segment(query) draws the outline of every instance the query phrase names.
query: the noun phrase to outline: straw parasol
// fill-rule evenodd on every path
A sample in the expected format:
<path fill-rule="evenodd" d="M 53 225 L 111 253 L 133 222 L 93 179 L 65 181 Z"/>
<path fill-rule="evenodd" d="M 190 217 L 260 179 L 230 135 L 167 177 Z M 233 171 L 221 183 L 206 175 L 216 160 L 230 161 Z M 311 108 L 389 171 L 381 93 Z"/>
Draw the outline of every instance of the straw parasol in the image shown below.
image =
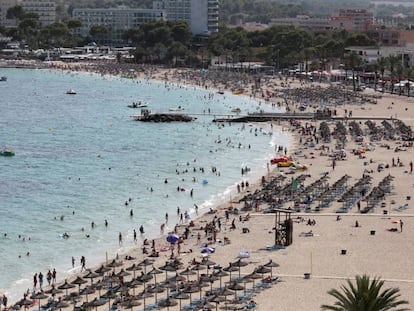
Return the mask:
<path fill-rule="evenodd" d="M 159 269 L 165 271 L 165 279 L 167 279 L 167 273 L 170 272 L 176 272 L 177 270 L 177 268 L 176 267 L 172 265 L 167 262 L 163 266 L 159 267 Z"/>
<path fill-rule="evenodd" d="M 150 293 L 154 293 L 155 295 L 155 301 L 157 304 L 158 299 L 157 294 L 160 293 L 164 292 L 165 290 L 166 289 L 162 286 L 158 284 L 157 283 L 154 287 L 148 288 L 148 292 Z"/>
<path fill-rule="evenodd" d="M 111 299 L 115 299 L 117 296 L 116 292 L 112 289 L 111 289 L 106 292 L 106 293 L 101 296 L 101 298 L 104 298 L 108 300 L 108 310 L 111 310 L 111 306 L 110 305 Z"/>
<path fill-rule="evenodd" d="M 192 267 L 191 270 L 196 271 L 197 271 L 197 276 L 199 279 L 199 271 L 202 270 L 206 269 L 207 267 L 204 265 L 200 263 L 198 263 Z"/>
<path fill-rule="evenodd" d="M 135 279 L 135 275 L 136 271 L 141 270 L 142 270 L 142 267 L 137 265 L 137 264 L 134 263 L 134 264 L 129 267 L 128 267 L 124 270 L 128 271 L 132 271 L 133 272 L 133 276 Z"/>
<path fill-rule="evenodd" d="M 145 311 L 146 307 L 146 298 L 149 298 L 155 296 L 147 290 L 144 290 L 144 291 L 140 293 L 137 297 L 139 299 L 143 299 L 144 303 L 144 308 L 143 308 Z"/>
<path fill-rule="evenodd" d="M 163 308 L 167 307 L 167 310 L 169 310 L 169 307 L 176 306 L 178 304 L 176 300 L 173 299 L 168 297 L 167 299 L 163 300 L 161 300 L 158 304 L 159 307 Z"/>
<path fill-rule="evenodd" d="M 137 299 L 129 299 L 121 303 L 122 306 L 128 309 L 132 309 L 137 306 L 141 305 L 141 301 L 140 303 Z"/>
<path fill-rule="evenodd" d="M 82 278 L 79 275 L 76 279 L 71 282 L 71 284 L 74 284 L 79 286 L 79 291 L 78 291 L 80 294 L 80 288 L 81 284 L 87 283 L 87 281 Z"/>
<path fill-rule="evenodd" d="M 201 290 L 199 287 L 191 286 L 186 286 L 182 291 L 182 292 L 187 293 L 190 295 L 190 305 L 192 302 L 192 294 L 197 292 Z"/>
<path fill-rule="evenodd" d="M 66 295 L 68 295 L 68 289 L 70 289 L 76 287 L 76 285 L 68 283 L 66 278 L 65 281 L 62 285 L 58 286 L 58 289 L 65 290 L 66 290 Z"/>
<path fill-rule="evenodd" d="M 40 311 L 41 307 L 41 299 L 45 299 L 49 297 L 49 296 L 42 292 L 38 292 L 40 293 L 37 293 L 31 296 L 31 298 L 36 299 L 38 299 L 39 303 L 38 302 L 39 308 Z"/>
<path fill-rule="evenodd" d="M 271 272 L 271 279 L 272 277 L 272 271 L 274 267 L 279 267 L 280 265 L 272 261 L 274 260 L 270 259 L 268 263 L 264 264 L 264 267 L 267 267 L 271 269 L 270 274 Z"/>
<path fill-rule="evenodd" d="M 58 301 L 52 306 L 56 309 L 60 309 L 69 307 L 69 304 L 61 300 Z"/>
<path fill-rule="evenodd" d="M 144 259 L 144 260 L 137 264 L 139 265 L 137 266 L 144 267 L 144 273 L 146 273 L 146 267 L 153 264 L 154 262 L 154 261 L 147 258 Z"/>
<path fill-rule="evenodd" d="M 48 290 L 45 291 L 46 294 L 51 294 L 49 295 L 55 296 L 57 294 L 63 293 L 61 292 L 63 291 L 54 287 L 56 286 L 52 285 L 52 287 Z"/>
<path fill-rule="evenodd" d="M 175 295 L 174 294 L 174 298 L 179 300 L 179 310 L 182 310 L 181 305 L 181 300 L 187 299 L 191 298 L 189 297 L 191 296 L 186 293 L 184 293 L 180 291 Z"/>
<path fill-rule="evenodd" d="M 222 277 L 230 275 L 226 272 L 222 270 L 224 269 L 219 269 L 217 272 L 213 273 L 213 275 L 220 278 L 220 288 L 222 288 Z"/>
<path fill-rule="evenodd" d="M 91 286 L 87 286 L 89 287 L 86 287 L 82 290 L 80 291 L 80 295 L 85 295 L 86 299 L 86 302 L 88 302 L 88 295 L 95 293 L 95 289 Z"/>
<path fill-rule="evenodd" d="M 91 284 L 93 283 L 93 279 L 98 277 L 101 276 L 101 275 L 97 273 L 92 271 L 89 269 L 87 273 L 82 277 L 85 278 L 89 278 L 91 280 Z"/>
<path fill-rule="evenodd" d="M 187 280 L 189 280 L 189 276 L 192 275 L 198 274 L 197 273 L 189 269 L 191 268 L 187 267 L 185 270 L 180 273 L 180 275 L 182 275 L 187 276 Z"/>
<path fill-rule="evenodd" d="M 240 277 L 241 270 L 240 268 L 248 265 L 248 263 L 244 261 L 239 258 L 238 260 L 232 263 L 231 264 L 231 265 L 239 268 L 239 279 Z"/>
<path fill-rule="evenodd" d="M 108 267 L 103 266 L 105 265 L 100 265 L 102 266 L 96 270 L 95 269 L 95 273 L 102 275 L 107 272 L 111 271 L 112 269 Z"/>
<path fill-rule="evenodd" d="M 230 276 L 230 281 L 231 279 L 231 273 L 236 271 L 240 271 L 239 267 L 233 266 L 232 263 L 229 263 L 229 265 L 227 267 L 223 268 L 223 271 L 229 272 Z"/>

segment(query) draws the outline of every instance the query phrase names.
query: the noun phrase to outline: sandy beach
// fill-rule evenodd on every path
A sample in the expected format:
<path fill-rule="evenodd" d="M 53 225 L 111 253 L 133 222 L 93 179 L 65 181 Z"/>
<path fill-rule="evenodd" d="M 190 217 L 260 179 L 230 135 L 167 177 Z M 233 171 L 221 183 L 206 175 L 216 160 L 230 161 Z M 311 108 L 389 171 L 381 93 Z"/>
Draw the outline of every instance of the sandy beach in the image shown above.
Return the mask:
<path fill-rule="evenodd" d="M 387 121 L 395 128 L 395 119 L 399 119 L 406 125 L 414 127 L 414 99 L 396 95 L 378 93 L 368 88 L 363 95 L 382 95 L 373 103 L 357 104 L 350 102 L 334 107 L 337 117 L 352 115 L 363 132 L 357 140 L 348 130 L 353 120 L 327 120 L 326 124 L 332 134 L 338 122 L 342 122 L 346 131 L 346 142 L 343 146 L 336 137 L 323 141 L 319 131 L 322 121 L 282 122 L 273 122 L 273 127 L 281 127 L 291 134 L 294 144 L 287 152 L 294 162 L 306 166 L 306 170 L 297 170 L 292 173 L 291 169 L 270 164 L 264 185 L 261 180 L 252 183 L 226 203 L 190 222 L 178 225 L 176 235 L 183 236 L 187 227 L 189 237 L 180 243 L 180 254 L 175 244 L 172 257 L 180 261 L 178 273 L 207 258 L 214 262 L 208 270 L 206 265 L 187 278 L 195 282 L 199 274 L 208 274 L 219 271 L 241 258 L 247 264 L 231 274 L 244 276 L 270 261 L 280 265 L 271 269 L 277 280 L 267 283 L 268 272 L 240 283 L 243 288 L 232 292 L 226 300 L 219 303 L 212 302 L 199 310 L 245 310 L 249 308 L 262 311 L 273 310 L 320 310 L 321 304 L 331 304 L 335 301 L 326 292 L 333 288 L 339 288 L 349 278 L 364 274 L 385 280 L 385 287 L 398 287 L 401 291 L 401 298 L 410 301 L 410 308 L 414 302 L 414 266 L 410 263 L 414 253 L 414 221 L 412 209 L 414 180 L 412 171 L 413 151 L 412 142 L 405 142 L 397 135 L 392 139 L 371 140 L 366 120 L 371 119 L 380 128 L 382 120 L 373 120 L 374 117 L 394 118 Z M 281 96 L 286 89 L 323 87 L 327 88 L 329 84 L 309 83 L 290 79 L 286 81 L 275 77 L 262 82 L 260 89 L 254 89 L 252 80 L 204 80 L 191 71 L 164 69 L 152 69 L 137 76 L 177 83 L 186 84 L 230 92 L 242 83 L 244 90 L 243 96 L 257 97 L 265 105 L 283 105 L 297 112 L 301 103 Z M 308 175 L 296 190 L 284 195 L 280 208 L 290 210 L 293 223 L 292 245 L 278 249 L 273 248 L 275 241 L 275 214 L 262 212 L 271 205 L 257 200 L 257 204 L 244 211 L 245 203 L 239 201 L 246 195 L 259 190 L 271 180 L 284 176 L 282 183 L 286 185 L 300 175 Z M 320 184 L 321 189 L 328 193 L 333 190 L 332 186 L 345 175 L 349 176 L 342 192 L 332 199 L 328 206 L 317 210 L 318 202 L 313 196 L 317 192 L 309 192 L 310 209 L 303 205 L 295 206 L 294 201 L 302 190 L 326 176 Z M 356 194 L 346 213 L 336 213 L 346 203 L 337 201 L 362 178 L 370 176 L 365 193 L 360 197 Z M 159 268 L 172 259 L 166 233 L 154 243 L 160 257 L 151 257 L 155 261 L 146 269 Z M 120 254 L 118 261 L 123 263 L 113 269 L 115 274 L 147 258 L 149 254 L 143 254 L 142 247 L 137 247 L 127 254 Z M 389 175 L 393 177 L 374 205 L 367 213 L 361 213 L 373 201 L 367 202 L 363 199 Z M 204 297 L 212 288 L 220 287 L 220 278 L 202 287 L 202 295 L 197 291 L 192 294 L 194 298 Z M 156 297 L 146 297 L 146 304 L 155 304 L 156 299 L 168 297 L 165 287 Z M 98 290 L 87 297 L 83 295 L 78 299 L 76 306 L 99 297 Z M 154 278 L 135 288 L 136 294 L 141 293 L 145 287 L 156 286 Z M 130 307 L 118 305 L 118 309 L 143 310 L 143 305 Z M 243 293 L 245 299 L 239 299 L 237 304 L 226 303 Z M 108 310 L 108 302 L 100 306 L 90 307 L 100 311 Z M 202 254 L 201 249 L 212 246 L 214 253 Z M 162 271 L 157 277 L 157 283 L 165 280 L 166 272 Z M 126 283 L 132 279 L 131 272 L 121 280 Z M 172 311 L 181 310 L 177 304 L 167 308 Z M 182 306 L 191 304 L 189 299 L 182 299 Z M 334 152 L 345 154 L 333 160 Z M 205 228 L 208 223 L 213 229 L 206 234 Z M 222 278 L 223 285 L 230 280 L 228 275 Z M 37 299 L 30 310 L 38 310 Z M 145 249 L 151 254 L 151 240 Z M 69 307 L 62 310 L 71 310 L 73 306 L 69 300 Z M 126 256 L 131 256 L 135 260 L 125 260 Z M 85 70 L 81 67 L 64 69 Z M 176 272 L 168 272 L 169 277 L 174 276 Z M 65 295 L 65 290 L 54 299 Z M 133 296 L 132 287 L 127 296 Z M 282 151 L 274 156 L 284 156 Z M 64 280 L 58 280 L 57 288 Z M 69 291 L 77 292 L 77 286 Z M 41 304 L 46 303 L 47 298 L 43 298 Z M 99 267 L 85 267 L 94 270 Z M 226 284 L 231 288 L 234 283 Z"/>

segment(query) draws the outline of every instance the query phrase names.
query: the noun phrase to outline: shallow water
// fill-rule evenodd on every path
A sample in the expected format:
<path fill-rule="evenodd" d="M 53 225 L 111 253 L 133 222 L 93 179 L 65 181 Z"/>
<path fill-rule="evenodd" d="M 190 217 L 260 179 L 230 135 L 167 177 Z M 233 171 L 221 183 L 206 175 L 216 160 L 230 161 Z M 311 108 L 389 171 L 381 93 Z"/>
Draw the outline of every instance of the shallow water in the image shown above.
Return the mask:
<path fill-rule="evenodd" d="M 8 81 L 0 83 L 0 147 L 9 146 L 14 148 L 17 156 L 9 158 L 0 157 L 0 263 L 0 292 L 5 292 L 11 300 L 17 300 L 26 289 L 32 287 L 31 281 L 33 273 L 56 268 L 59 280 L 71 273 L 71 257 L 78 259 L 83 254 L 87 259 L 87 265 L 104 261 L 106 251 L 110 257 L 133 246 L 132 231 L 143 225 L 146 232 L 142 238 L 156 236 L 167 212 L 170 216 L 168 231 L 175 223 L 177 205 L 183 211 L 188 210 L 193 217 L 195 203 L 202 211 L 226 200 L 236 191 L 235 185 L 243 180 L 253 181 L 265 173 L 267 160 L 273 155 L 276 145 L 289 146 L 289 135 L 265 124 L 258 126 L 247 124 L 217 125 L 211 122 L 214 115 L 229 114 L 232 108 L 240 107 L 243 113 L 257 111 L 259 104 L 244 97 L 215 94 L 191 87 L 166 86 L 162 83 L 132 80 L 81 73 L 41 70 L 0 69 L 0 74 L 8 76 Z M 197 121 L 190 123 L 168 123 L 158 124 L 134 122 L 129 116 L 140 112 L 126 106 L 137 100 L 148 102 L 151 111 L 166 111 L 170 108 L 182 106 L 188 114 L 197 114 Z M 123 233 L 124 247 L 118 247 L 118 232 Z M 250 172 L 242 178 L 240 170 L 249 166 Z M 76 90 L 78 95 L 65 95 L 69 88 Z M 64 231 L 70 235 L 69 239 L 61 238 Z M 275 111 L 261 104 L 260 109 Z M 220 174 L 212 172 L 212 167 L 216 167 Z M 108 227 L 103 226 L 106 218 L 109 223 Z M 91 229 L 92 221 L 97 225 Z M 205 114 L 209 108 L 212 114 Z M 186 191 L 177 191 L 178 187 Z"/>

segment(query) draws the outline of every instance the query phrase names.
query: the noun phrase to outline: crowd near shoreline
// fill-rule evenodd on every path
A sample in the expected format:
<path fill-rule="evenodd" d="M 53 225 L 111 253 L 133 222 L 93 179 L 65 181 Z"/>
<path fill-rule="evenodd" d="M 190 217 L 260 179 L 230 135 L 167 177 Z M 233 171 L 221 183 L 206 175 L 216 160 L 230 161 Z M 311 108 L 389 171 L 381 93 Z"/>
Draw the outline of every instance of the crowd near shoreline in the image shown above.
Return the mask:
<path fill-rule="evenodd" d="M 177 224 L 172 232 L 162 232 L 160 239 L 146 239 L 140 248 L 135 248 L 96 267 L 89 267 L 85 258 L 82 265 L 72 279 L 61 280 L 51 271 L 50 284 L 40 286 L 40 276 L 18 304 L 23 308 L 34 310 L 45 304 L 58 309 L 85 308 L 104 310 L 110 308 L 141 310 L 145 306 L 175 310 L 197 308 L 201 310 L 273 310 L 276 303 L 279 310 L 319 310 L 321 305 L 334 302 L 327 292 L 330 288 L 338 288 L 348 278 L 353 278 L 359 273 L 383 278 L 389 286 L 400 288 L 402 297 L 412 304 L 414 300 L 414 268 L 411 264 L 414 248 L 411 242 L 414 232 L 411 196 L 413 192 L 413 143 L 401 134 L 414 125 L 413 99 L 391 94 L 379 94 L 371 90 L 365 90 L 362 96 L 347 89 L 343 92 L 328 83 L 305 81 L 290 77 L 264 77 L 259 80 L 245 73 L 160 68 L 149 66 L 132 68 L 129 64 L 77 64 L 53 63 L 51 70 L 68 70 L 155 80 L 228 92 L 243 89 L 243 95 L 260 100 L 262 104 L 283 106 L 288 111 L 331 109 L 336 116 L 344 116 L 346 121 L 300 121 L 296 120 L 271 122 L 272 127 L 281 127 L 292 135 L 293 146 L 275 151 L 275 158 L 285 157 L 292 165 L 269 164 L 267 175 L 243 188 L 227 202 L 200 214 L 197 219 L 180 221 L 177 213 Z M 273 208 L 287 209 L 293 224 L 292 245 L 275 247 L 275 213 L 263 213 Z M 373 121 L 370 117 L 390 117 L 393 121 L 385 123 Z M 7 301 L 7 296 L 3 301 L 5 309 L 11 309 L 16 302 Z M 177 240 L 168 244 L 168 236 Z"/>

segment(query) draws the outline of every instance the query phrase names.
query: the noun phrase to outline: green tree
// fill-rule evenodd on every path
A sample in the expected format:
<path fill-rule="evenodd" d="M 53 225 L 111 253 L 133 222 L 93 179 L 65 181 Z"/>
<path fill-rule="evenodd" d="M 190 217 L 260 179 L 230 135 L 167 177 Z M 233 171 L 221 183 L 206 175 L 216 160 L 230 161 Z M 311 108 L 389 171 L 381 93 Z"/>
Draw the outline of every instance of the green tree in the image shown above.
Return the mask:
<path fill-rule="evenodd" d="M 356 91 L 356 81 L 355 72 L 358 66 L 359 67 L 361 65 L 362 61 L 361 57 L 354 51 L 352 51 L 347 55 L 345 57 L 345 67 L 346 69 L 350 69 L 352 70 L 352 74 L 353 90 Z"/>
<path fill-rule="evenodd" d="M 397 67 L 400 62 L 400 58 L 398 56 L 394 55 L 391 55 L 387 57 L 387 63 L 389 68 L 391 79 L 391 92 L 393 95 L 394 91 L 395 73 Z"/>
<path fill-rule="evenodd" d="M 401 308 L 402 305 L 408 304 L 408 302 L 404 300 L 400 300 L 399 288 L 391 288 L 382 290 L 385 281 L 375 278 L 372 280 L 366 275 L 362 276 L 356 276 L 356 286 L 349 280 L 347 280 L 347 286 L 343 285 L 341 286 L 341 290 L 332 289 L 327 293 L 336 299 L 335 305 L 322 305 L 321 310 L 348 311 L 385 311 L 389 310 L 398 311 L 408 311 L 408 308 Z"/>

